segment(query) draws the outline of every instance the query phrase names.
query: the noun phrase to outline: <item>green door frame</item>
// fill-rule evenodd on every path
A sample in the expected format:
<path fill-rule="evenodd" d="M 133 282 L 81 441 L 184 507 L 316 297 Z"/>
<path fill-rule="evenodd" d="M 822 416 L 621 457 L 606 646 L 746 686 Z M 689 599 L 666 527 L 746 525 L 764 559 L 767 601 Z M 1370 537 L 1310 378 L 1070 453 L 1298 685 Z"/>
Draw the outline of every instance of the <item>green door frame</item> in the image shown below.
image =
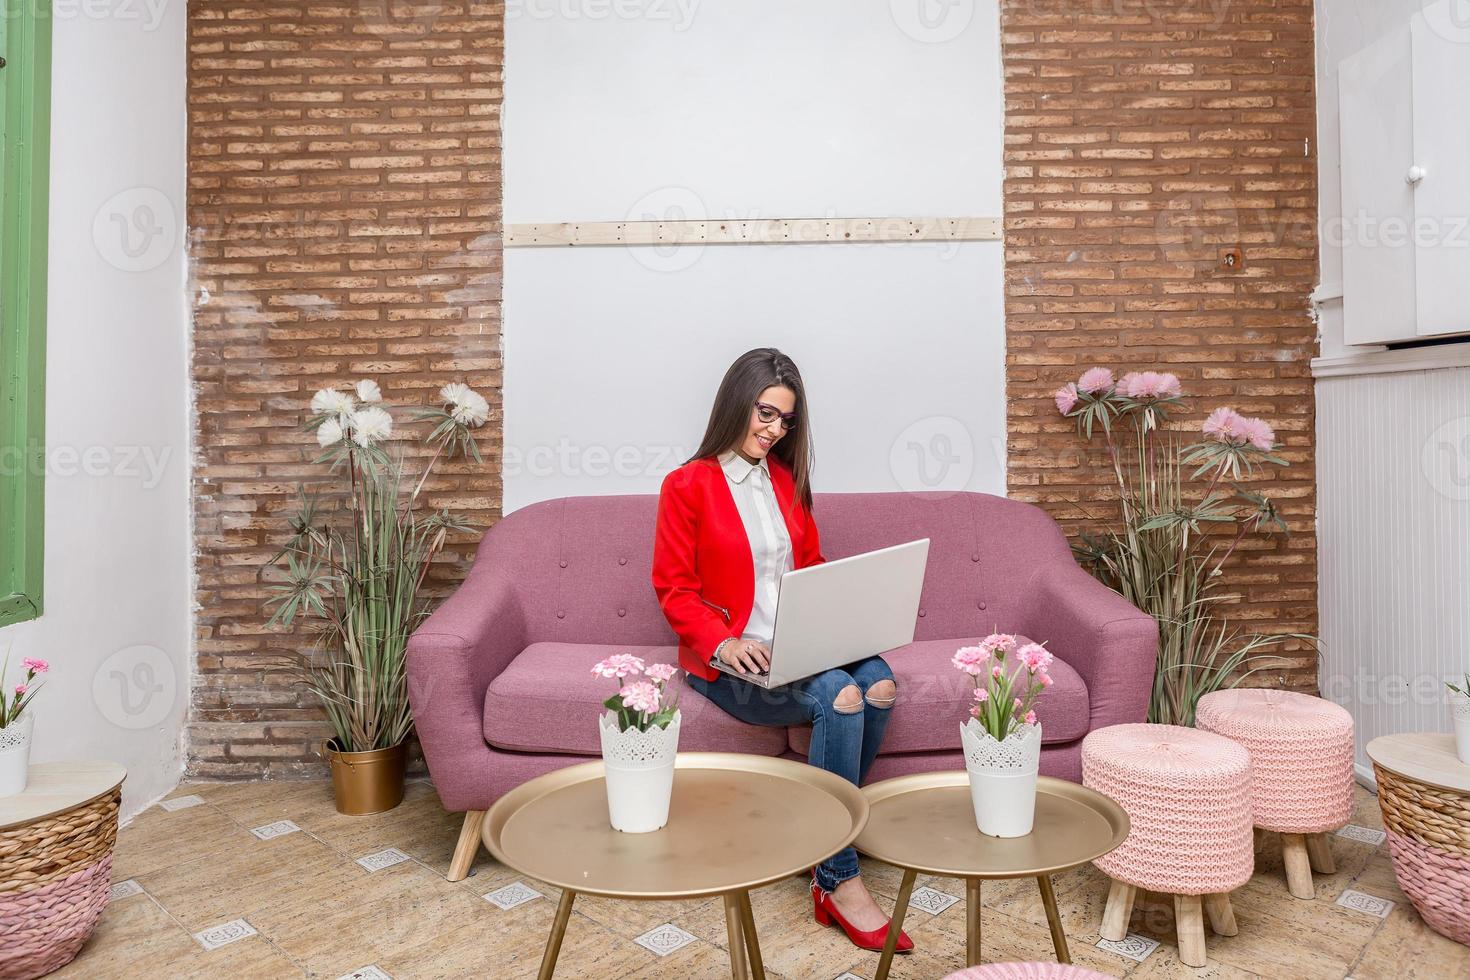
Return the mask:
<path fill-rule="evenodd" d="M 0 74 L 0 216 L 0 626 L 38 617 L 42 613 L 44 501 L 45 320 L 47 285 L 49 150 L 51 67 L 51 0 L 33 0 L 10 8 L 0 22 L 0 55 L 6 60 Z"/>

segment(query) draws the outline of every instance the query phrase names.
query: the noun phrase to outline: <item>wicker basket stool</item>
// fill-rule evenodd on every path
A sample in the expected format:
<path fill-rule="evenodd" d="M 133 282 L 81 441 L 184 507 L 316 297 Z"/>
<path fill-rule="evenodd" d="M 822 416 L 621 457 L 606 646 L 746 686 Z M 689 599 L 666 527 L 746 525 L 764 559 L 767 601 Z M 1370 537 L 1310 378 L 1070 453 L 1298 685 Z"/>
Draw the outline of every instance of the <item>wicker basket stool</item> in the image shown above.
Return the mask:
<path fill-rule="evenodd" d="M 1367 748 L 1378 784 L 1378 795 L 1398 885 L 1430 928 L 1457 942 L 1470 946 L 1470 767 L 1457 761 L 1452 735 L 1399 734 L 1374 739 Z"/>
<path fill-rule="evenodd" d="M 943 980 L 1113 980 L 1109 976 L 1079 966 L 1046 962 L 1005 962 L 969 967 L 948 975 Z"/>
<path fill-rule="evenodd" d="M 82 948 L 107 903 L 111 884 L 112 856 L 117 834 L 121 784 L 126 771 L 113 763 L 50 763 L 30 766 L 27 790 L 15 796 L 0 798 L 0 980 L 28 980 L 48 974 L 71 961 Z"/>
<path fill-rule="evenodd" d="M 1236 935 L 1237 928 L 1228 893 L 1248 881 L 1253 871 L 1250 758 L 1243 746 L 1221 736 L 1184 727 L 1133 723 L 1094 730 L 1082 744 L 1083 784 L 1115 799 L 1130 814 L 1131 834 L 1121 846 L 1093 863 L 1113 880 L 1100 932 L 1105 939 L 1119 941 L 1125 937 L 1134 901 L 1140 889 L 1172 895 L 1180 961 L 1192 967 L 1206 966 L 1204 914 L 1217 935 Z"/>
<path fill-rule="evenodd" d="M 1298 899 L 1315 898 L 1312 872 L 1335 873 L 1329 833 L 1345 825 L 1352 815 L 1354 784 L 1354 734 L 1352 717 L 1343 707 L 1319 697 L 1280 690 L 1232 689 L 1208 694 L 1198 700 L 1195 724 L 1201 729 L 1228 737 L 1244 746 L 1251 756 L 1253 772 L 1252 812 L 1255 828 L 1280 834 L 1288 892 Z"/>

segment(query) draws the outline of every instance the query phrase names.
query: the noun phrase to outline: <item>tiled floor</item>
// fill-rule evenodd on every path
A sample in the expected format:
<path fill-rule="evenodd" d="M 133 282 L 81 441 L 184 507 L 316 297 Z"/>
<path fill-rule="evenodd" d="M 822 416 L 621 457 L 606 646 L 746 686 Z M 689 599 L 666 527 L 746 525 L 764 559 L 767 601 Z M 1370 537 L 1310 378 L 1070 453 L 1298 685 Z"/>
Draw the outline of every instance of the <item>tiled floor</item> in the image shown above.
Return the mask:
<path fill-rule="evenodd" d="M 81 956 L 57 977 L 421 978 L 534 976 L 558 897 L 558 890 L 500 866 L 482 852 L 471 877 L 457 884 L 444 879 L 461 818 L 443 811 L 430 784 L 414 781 L 402 806 L 383 815 L 353 818 L 335 813 L 326 782 L 189 783 L 122 829 L 114 867 L 115 897 Z M 1233 896 L 1240 934 L 1230 939 L 1208 935 L 1210 965 L 1198 971 L 1180 965 L 1175 954 L 1169 906 L 1140 903 L 1126 944 L 1142 961 L 1099 947 L 1098 927 L 1108 883 L 1091 867 L 1057 877 L 1056 889 L 1075 962 L 1106 974 L 1134 978 L 1453 978 L 1470 977 L 1470 951 L 1427 930 L 1395 885 L 1386 845 L 1334 837 L 1338 874 L 1318 877 L 1316 901 L 1297 901 L 1286 894 L 1277 844 L 1269 836 L 1258 858 L 1258 874 Z M 556 973 L 559 978 L 729 977 L 721 901 L 629 903 L 579 896 Z M 752 895 L 768 976 L 796 979 L 871 978 L 878 956 L 855 949 L 837 932 L 814 925 L 804 880 L 792 878 Z M 895 962 L 894 978 L 937 978 L 963 966 L 964 922 L 963 882 L 922 876 L 906 924 L 919 950 Z M 986 961 L 1051 958 L 1043 908 L 1032 881 L 987 883 L 983 888 L 983 953 Z M 890 905 L 900 877 L 892 867 L 865 863 L 869 886 Z M 1375 798 L 1361 793 L 1354 825 L 1381 828 Z M 1373 911 L 1384 900 L 1393 903 L 1384 917 Z"/>

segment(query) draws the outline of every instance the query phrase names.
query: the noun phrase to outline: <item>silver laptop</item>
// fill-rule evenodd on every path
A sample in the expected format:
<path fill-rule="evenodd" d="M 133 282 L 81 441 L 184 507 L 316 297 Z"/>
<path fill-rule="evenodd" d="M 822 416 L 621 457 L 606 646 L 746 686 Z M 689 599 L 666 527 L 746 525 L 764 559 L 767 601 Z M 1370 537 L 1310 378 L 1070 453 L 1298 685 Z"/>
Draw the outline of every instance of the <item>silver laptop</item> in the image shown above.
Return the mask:
<path fill-rule="evenodd" d="M 909 644 L 913 640 L 930 539 L 925 538 L 784 573 L 779 587 L 769 672 L 751 675 L 716 659 L 715 668 L 765 688 L 775 688 L 812 675 Z"/>

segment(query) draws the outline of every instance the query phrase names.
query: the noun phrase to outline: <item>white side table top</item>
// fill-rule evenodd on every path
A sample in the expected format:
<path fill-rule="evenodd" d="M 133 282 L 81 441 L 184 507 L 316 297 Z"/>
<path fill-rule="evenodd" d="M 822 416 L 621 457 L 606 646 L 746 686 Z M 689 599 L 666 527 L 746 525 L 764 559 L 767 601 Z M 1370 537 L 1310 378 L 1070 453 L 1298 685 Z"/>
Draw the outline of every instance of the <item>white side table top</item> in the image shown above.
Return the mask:
<path fill-rule="evenodd" d="M 1454 736 L 1450 734 L 1426 733 L 1405 733 L 1378 737 L 1370 742 L 1366 750 L 1369 757 L 1378 765 L 1397 774 L 1422 783 L 1470 794 L 1470 766 L 1460 762 L 1455 750 Z"/>
<path fill-rule="evenodd" d="M 126 776 L 126 770 L 118 764 L 105 761 L 70 761 L 34 764 L 29 767 L 27 786 L 23 792 L 9 797 L 0 797 L 0 831 L 23 825 L 76 808 L 117 787 Z"/>

